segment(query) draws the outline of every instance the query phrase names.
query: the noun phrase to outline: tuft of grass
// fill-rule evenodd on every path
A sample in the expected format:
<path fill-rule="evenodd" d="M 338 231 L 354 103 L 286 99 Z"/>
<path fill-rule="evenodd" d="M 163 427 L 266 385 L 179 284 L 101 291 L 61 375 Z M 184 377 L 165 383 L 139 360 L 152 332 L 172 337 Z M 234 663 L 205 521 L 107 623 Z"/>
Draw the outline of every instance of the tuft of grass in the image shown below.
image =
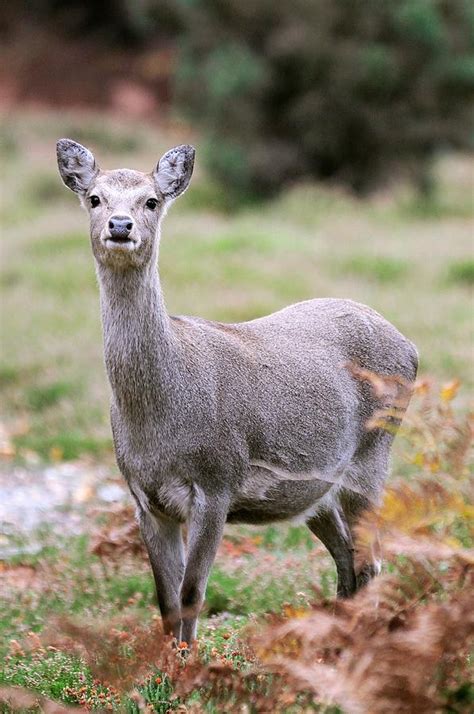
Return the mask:
<path fill-rule="evenodd" d="M 112 450 L 112 443 L 110 438 L 96 438 L 80 432 L 67 430 L 59 431 L 54 434 L 48 434 L 41 430 L 32 430 L 24 434 L 13 436 L 13 443 L 19 454 L 24 450 L 34 451 L 44 460 L 50 460 L 52 454 L 64 460 L 75 460 L 85 453 L 96 457 L 104 455 Z"/>
<path fill-rule="evenodd" d="M 106 560 L 101 564 L 96 556 L 91 555 L 88 537 L 54 538 L 46 531 L 35 536 L 42 539 L 38 552 L 13 558 L 9 567 L 31 567 L 36 574 L 34 583 L 19 590 L 5 589 L 5 604 L 0 621 L 3 661 L 0 671 L 0 685 L 16 685 L 67 703 L 104 707 L 110 704 L 115 711 L 137 712 L 141 710 L 135 694 L 118 693 L 95 678 L 87 662 L 70 651 L 42 649 L 30 651 L 29 644 L 40 641 L 25 633 L 51 632 L 50 622 L 69 614 L 93 625 L 115 618 L 119 612 L 125 623 L 132 618 L 148 623 L 156 610 L 154 587 L 148 563 L 144 559 L 126 556 L 111 564 Z M 300 529 L 283 525 L 267 536 L 264 528 L 261 539 L 249 539 L 248 533 L 254 529 L 230 528 L 232 541 L 237 549 L 250 542 L 254 544 L 254 552 L 236 560 L 237 570 L 232 564 L 233 557 L 221 555 L 206 597 L 208 611 L 220 613 L 218 617 L 201 616 L 199 649 L 201 661 L 212 663 L 218 654 L 225 667 L 245 669 L 248 665 L 238 632 L 248 623 L 248 615 L 261 616 L 274 607 L 279 611 L 291 602 L 298 606 L 300 595 L 294 593 L 300 582 L 294 570 L 306 571 L 311 576 L 305 567 L 306 545 Z M 158 712 L 167 712 L 178 707 L 184 700 L 176 696 L 175 683 L 168 671 L 153 671 L 145 680 L 137 680 L 135 687 L 139 695 Z M 302 547 L 295 546 L 291 567 L 293 578 L 287 572 L 284 587 L 279 568 L 272 573 L 272 566 L 261 568 L 269 553 L 280 559 L 282 545 L 287 542 L 299 543 Z M 200 688 L 195 687 L 188 702 L 201 703 Z M 11 639 L 17 640 L 24 651 L 15 653 L 8 644 Z M 261 578 L 248 576 L 248 568 L 253 572 L 265 570 Z M 220 711 L 210 702 L 202 711 Z"/>
<path fill-rule="evenodd" d="M 88 237 L 85 230 L 81 232 L 68 233 L 52 236 L 42 236 L 34 243 L 28 246 L 28 251 L 31 256 L 42 258 L 52 257 L 66 253 L 83 252 L 88 248 Z"/>
<path fill-rule="evenodd" d="M 470 286 L 474 285 L 474 260 L 470 259 L 464 259 L 466 260 L 453 262 L 448 266 L 447 277 L 448 282 L 456 284 Z"/>
<path fill-rule="evenodd" d="M 63 127 L 63 135 L 81 143 L 87 145 L 91 145 L 106 152 L 117 153 L 127 153 L 139 151 L 142 146 L 143 142 L 139 129 L 135 130 L 120 130 L 116 128 L 111 128 L 102 122 L 91 120 L 87 123 L 80 124 L 73 122 Z"/>
<path fill-rule="evenodd" d="M 41 385 L 29 387 L 26 392 L 27 401 L 30 408 L 34 411 L 42 411 L 58 403 L 61 399 L 72 396 L 78 390 L 78 385 L 63 381 L 58 382 L 54 382 L 50 384 L 42 386 Z"/>
<path fill-rule="evenodd" d="M 239 582 L 238 577 L 234 574 L 228 573 L 214 567 L 208 583 L 206 597 L 206 607 L 209 615 L 225 612 L 231 612 L 239 614 L 244 614 L 246 610 L 246 603 L 241 603 L 237 604 L 237 595 L 239 588 Z"/>
<path fill-rule="evenodd" d="M 294 564 L 281 554 L 276 558 L 268 561 L 268 566 L 261 563 L 259 569 L 252 573 L 251 581 L 249 576 L 250 565 L 247 558 L 235 571 L 231 572 L 218 565 L 213 568 L 206 593 L 206 607 L 208 614 L 230 613 L 237 615 L 280 613 L 288 602 L 294 603 L 295 607 L 304 606 L 306 598 L 311 591 L 313 573 L 304 567 L 296 573 Z M 328 570 L 325 576 L 330 593 L 334 591 L 335 580 Z M 298 553 L 298 561 L 302 567 L 301 553 Z"/>
<path fill-rule="evenodd" d="M 472 217 L 473 208 L 472 201 L 468 197 L 458 196 L 454 197 L 450 200 L 444 200 L 438 195 L 431 197 L 423 198 L 419 196 L 415 196 L 410 200 L 401 202 L 398 209 L 401 216 L 423 221 L 440 220 L 450 218 L 467 218 Z"/>
<path fill-rule="evenodd" d="M 84 675 L 84 664 L 79 660 L 61 652 L 46 652 L 40 657 L 34 654 L 20 657 L 8 657 L 3 671 L 0 675 L 0 684 L 7 685 L 21 686 L 29 690 L 33 690 L 44 696 L 60 699 L 66 702 L 73 703 L 75 702 L 64 692 L 71 688 L 81 688 L 86 682 L 91 684 L 91 678 Z"/>
<path fill-rule="evenodd" d="M 355 276 L 359 276 L 383 284 L 398 282 L 408 274 L 409 270 L 409 265 L 404 259 L 398 258 L 381 257 L 365 255 L 355 255 L 347 259 L 344 259 L 337 267 L 338 271 L 342 273 L 348 273 Z"/>
<path fill-rule="evenodd" d="M 16 157 L 18 153 L 18 143 L 15 131 L 10 121 L 6 120 L 2 120 L 0 123 L 0 155 L 5 159 L 12 159 Z"/>
<path fill-rule="evenodd" d="M 3 387 L 11 384 L 16 382 L 20 379 L 21 371 L 15 366 L 6 364 L 0 367 L 0 386 Z"/>
<path fill-rule="evenodd" d="M 216 183 L 210 179 L 202 179 L 196 186 L 194 191 L 187 191 L 182 198 L 180 207 L 181 211 L 188 212 L 202 211 L 229 214 L 238 208 L 234 204 L 232 197 L 222 184 Z"/>
<path fill-rule="evenodd" d="M 123 574 L 113 575 L 109 574 L 107 592 L 107 597 L 120 608 L 126 607 L 132 603 L 141 609 L 155 605 L 155 592 L 153 580 L 148 572 L 130 573 L 125 576 Z M 77 605 L 78 610 L 85 609 L 79 592 L 78 594 Z"/>
<path fill-rule="evenodd" d="M 66 196 L 60 182 L 58 182 L 56 174 L 48 172 L 39 172 L 32 175 L 29 179 L 25 187 L 25 198 L 38 204 L 46 204 L 65 200 Z"/>

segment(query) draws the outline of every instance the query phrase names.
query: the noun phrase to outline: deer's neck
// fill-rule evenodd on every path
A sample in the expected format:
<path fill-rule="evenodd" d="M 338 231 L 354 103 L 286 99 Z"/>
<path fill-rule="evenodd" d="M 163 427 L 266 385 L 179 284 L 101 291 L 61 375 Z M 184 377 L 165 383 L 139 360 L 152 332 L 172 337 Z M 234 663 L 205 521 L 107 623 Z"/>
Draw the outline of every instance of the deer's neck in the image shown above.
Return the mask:
<path fill-rule="evenodd" d="M 155 264 L 131 271 L 115 271 L 102 267 L 97 268 L 100 286 L 105 361 L 116 407 L 124 414 L 145 416 L 151 410 L 164 410 L 172 400 L 177 368 L 178 345 L 165 306 Z"/>

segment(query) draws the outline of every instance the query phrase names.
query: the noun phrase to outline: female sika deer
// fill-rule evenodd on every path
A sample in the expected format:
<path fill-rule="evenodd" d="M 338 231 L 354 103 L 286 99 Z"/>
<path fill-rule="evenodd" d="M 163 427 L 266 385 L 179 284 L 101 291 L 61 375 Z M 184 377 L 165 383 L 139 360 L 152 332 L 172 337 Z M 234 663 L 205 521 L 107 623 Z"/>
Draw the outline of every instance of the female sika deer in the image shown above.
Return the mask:
<path fill-rule="evenodd" d="M 301 516 L 334 557 L 337 568 L 339 597 L 348 597 L 374 573 L 374 563 L 367 563 L 357 575 L 354 569 L 351 529 L 362 511 L 378 501 L 385 481 L 393 433 L 379 429 L 368 431 L 365 423 L 381 405 L 367 382 L 355 378 L 348 365 L 413 382 L 417 368 L 417 349 L 375 311 L 349 300 L 315 299 L 295 304 L 266 317 L 238 324 L 226 324 L 193 317 L 172 317 L 166 313 L 157 268 L 161 221 L 169 204 L 187 188 L 193 169 L 194 149 L 180 145 L 165 154 L 150 174 L 130 170 L 100 171 L 91 152 L 74 141 L 63 139 L 57 143 L 59 170 L 66 185 L 78 194 L 89 214 L 91 239 L 99 282 L 106 366 L 112 392 L 111 421 L 118 464 L 136 501 L 140 525 L 152 567 L 165 631 L 189 642 L 195 638 L 197 617 L 204 598 L 207 580 L 226 522 L 264 523 Z M 188 524 L 187 553 L 183 548 L 182 525 Z"/>

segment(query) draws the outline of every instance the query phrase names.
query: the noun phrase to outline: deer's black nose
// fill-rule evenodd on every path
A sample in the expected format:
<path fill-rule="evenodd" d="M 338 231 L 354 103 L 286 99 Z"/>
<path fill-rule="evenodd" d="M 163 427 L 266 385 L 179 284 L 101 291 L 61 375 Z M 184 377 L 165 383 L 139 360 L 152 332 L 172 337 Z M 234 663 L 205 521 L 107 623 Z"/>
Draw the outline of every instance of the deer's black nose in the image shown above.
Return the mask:
<path fill-rule="evenodd" d="M 120 216 L 116 215 L 111 217 L 108 225 L 111 238 L 115 240 L 126 240 L 128 237 L 133 227 L 133 223 L 132 219 L 128 216 Z"/>

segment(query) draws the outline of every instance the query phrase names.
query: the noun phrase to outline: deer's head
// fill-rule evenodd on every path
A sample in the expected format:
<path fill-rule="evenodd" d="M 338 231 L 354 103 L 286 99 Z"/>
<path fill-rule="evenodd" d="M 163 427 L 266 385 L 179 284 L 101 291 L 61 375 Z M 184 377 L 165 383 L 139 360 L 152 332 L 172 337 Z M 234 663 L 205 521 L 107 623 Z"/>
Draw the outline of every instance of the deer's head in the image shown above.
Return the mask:
<path fill-rule="evenodd" d="M 119 269 L 124 269 L 142 266 L 151 261 L 155 255 L 160 221 L 170 203 L 186 190 L 192 175 L 195 151 L 190 145 L 182 145 L 171 149 L 160 159 L 155 169 L 149 174 L 127 169 L 101 171 L 92 153 L 82 145 L 69 139 L 62 139 L 57 142 L 57 155 L 60 174 L 65 184 L 78 195 L 90 218 L 90 232 L 93 252 L 97 262 Z"/>

